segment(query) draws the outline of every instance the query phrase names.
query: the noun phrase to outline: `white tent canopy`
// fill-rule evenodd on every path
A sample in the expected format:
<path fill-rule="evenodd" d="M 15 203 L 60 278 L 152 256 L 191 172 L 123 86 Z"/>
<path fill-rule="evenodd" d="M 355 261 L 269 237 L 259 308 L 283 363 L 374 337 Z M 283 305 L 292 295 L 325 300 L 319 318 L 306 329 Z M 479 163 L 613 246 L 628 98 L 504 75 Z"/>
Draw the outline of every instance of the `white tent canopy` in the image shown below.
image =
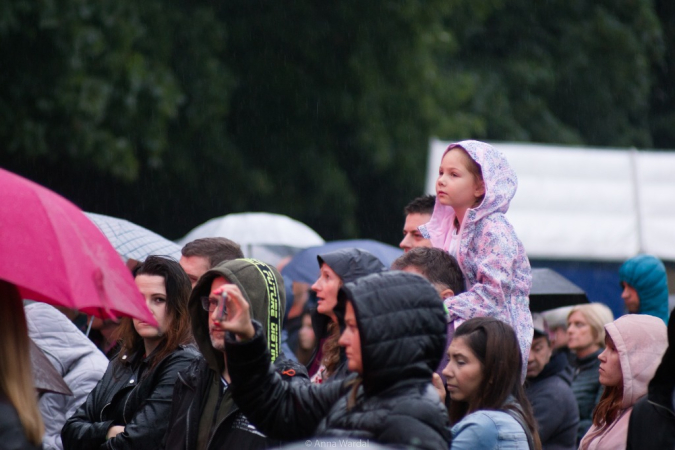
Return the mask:
<path fill-rule="evenodd" d="M 651 253 L 665 260 L 675 260 L 675 152 L 638 151 L 631 149 L 602 149 L 514 143 L 491 143 L 503 152 L 518 176 L 518 189 L 507 215 L 524 245 L 529 256 L 534 258 L 621 261 L 642 252 Z M 430 144 L 429 161 L 426 183 L 426 191 L 433 194 L 441 157 L 449 143 L 433 139 Z"/>

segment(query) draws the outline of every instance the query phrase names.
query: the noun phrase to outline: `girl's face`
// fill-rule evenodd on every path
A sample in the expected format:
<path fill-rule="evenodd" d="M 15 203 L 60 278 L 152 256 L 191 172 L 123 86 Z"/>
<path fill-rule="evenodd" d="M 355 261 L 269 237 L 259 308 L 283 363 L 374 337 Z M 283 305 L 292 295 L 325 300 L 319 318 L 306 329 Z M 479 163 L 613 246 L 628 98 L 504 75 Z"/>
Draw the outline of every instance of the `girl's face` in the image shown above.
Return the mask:
<path fill-rule="evenodd" d="M 591 326 L 583 314 L 578 311 L 576 311 L 569 316 L 568 321 L 567 335 L 568 337 L 568 347 L 575 352 L 593 347 L 594 347 L 596 338 L 595 337 Z"/>
<path fill-rule="evenodd" d="M 303 350 L 309 350 L 313 348 L 315 344 L 315 334 L 313 328 L 310 314 L 305 314 L 302 318 L 302 325 L 298 333 L 299 343 L 299 347 Z"/>
<path fill-rule="evenodd" d="M 475 354 L 465 342 L 462 336 L 452 340 L 448 352 L 448 364 L 443 370 L 443 374 L 446 378 L 446 388 L 452 400 L 457 401 L 470 402 L 475 396 L 483 379 L 483 366 Z"/>
<path fill-rule="evenodd" d="M 325 315 L 334 316 L 333 310 L 337 303 L 337 296 L 341 283 L 341 278 L 325 263 L 321 265 L 319 280 L 318 279 L 311 288 L 316 294 L 318 300 L 317 307 L 317 312 Z"/>
<path fill-rule="evenodd" d="M 464 211 L 474 206 L 476 202 L 485 192 L 484 183 L 476 178 L 468 169 L 469 157 L 465 152 L 459 149 L 452 149 L 443 156 L 439 170 L 439 175 L 436 184 L 436 192 L 438 200 L 441 204 L 453 207 L 456 210 Z"/>
<path fill-rule="evenodd" d="M 133 319 L 134 326 L 139 335 L 145 340 L 161 340 L 167 329 L 170 322 L 170 319 L 167 313 L 166 303 L 167 297 L 164 277 L 156 275 L 150 275 L 143 274 L 136 276 L 135 281 L 139 290 L 144 297 L 147 305 L 160 327 L 155 327 L 137 319 Z"/>
<path fill-rule="evenodd" d="M 606 335 L 605 340 L 606 349 L 597 357 L 600 361 L 599 376 L 599 381 L 602 385 L 610 387 L 623 385 L 623 377 L 620 362 L 620 356 L 613 341 L 609 335 Z"/>

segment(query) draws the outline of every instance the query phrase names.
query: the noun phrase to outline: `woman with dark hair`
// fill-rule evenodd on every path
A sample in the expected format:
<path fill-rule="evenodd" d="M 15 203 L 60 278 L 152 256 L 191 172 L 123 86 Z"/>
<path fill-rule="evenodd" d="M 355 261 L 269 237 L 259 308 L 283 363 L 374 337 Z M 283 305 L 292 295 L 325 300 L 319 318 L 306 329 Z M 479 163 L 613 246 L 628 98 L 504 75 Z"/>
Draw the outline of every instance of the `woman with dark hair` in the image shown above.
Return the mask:
<path fill-rule="evenodd" d="M 36 392 L 33 381 L 30 356 L 28 330 L 24 312 L 22 299 L 16 286 L 0 279 L 0 449 L 35 450 L 42 447 L 42 439 L 44 431 L 43 421 L 38 408 Z"/>
<path fill-rule="evenodd" d="M 367 251 L 355 248 L 346 248 L 316 256 L 321 270 L 319 278 L 310 288 L 315 292 L 317 299 L 317 307 L 312 316 L 312 323 L 318 344 L 317 348 L 308 365 L 308 372 L 313 383 L 320 384 L 329 379 L 342 379 L 347 375 L 346 357 L 338 342 L 341 332 L 334 309 L 337 304 L 338 291 L 345 283 L 352 282 L 361 277 L 387 269 L 379 259 Z"/>
<path fill-rule="evenodd" d="M 520 379 L 522 359 L 517 338 L 512 328 L 506 323 L 493 318 L 482 317 L 468 320 L 458 327 L 448 350 L 449 361 L 443 372 L 446 378 L 446 387 L 452 401 L 449 407 L 450 421 L 452 425 L 451 449 L 483 449 L 504 448 L 540 450 L 541 445 L 530 405 L 524 393 Z"/>
<path fill-rule="evenodd" d="M 170 413 L 173 388 L 178 372 L 185 369 L 199 355 L 192 346 L 188 346 L 192 341 L 187 305 L 191 290 L 191 281 L 177 262 L 164 257 L 152 256 L 135 269 L 135 281 L 157 323 L 157 327 L 136 319 L 123 318 L 118 330 L 121 346 L 119 354 L 109 365 L 103 377 L 74 415 L 68 419 L 62 431 L 63 448 L 74 449 L 98 449 L 104 446 L 110 449 L 126 449 L 131 448 L 146 449 L 159 448 L 165 433 Z"/>
<path fill-rule="evenodd" d="M 600 362 L 599 381 L 605 387 L 601 398 L 593 413 L 593 424 L 581 441 L 579 449 L 583 450 L 622 449 L 627 447 L 628 426 L 633 406 L 638 400 L 647 394 L 648 383 L 654 375 L 667 346 L 667 331 L 663 319 L 648 315 L 625 315 L 605 326 L 605 349 L 598 357 Z"/>

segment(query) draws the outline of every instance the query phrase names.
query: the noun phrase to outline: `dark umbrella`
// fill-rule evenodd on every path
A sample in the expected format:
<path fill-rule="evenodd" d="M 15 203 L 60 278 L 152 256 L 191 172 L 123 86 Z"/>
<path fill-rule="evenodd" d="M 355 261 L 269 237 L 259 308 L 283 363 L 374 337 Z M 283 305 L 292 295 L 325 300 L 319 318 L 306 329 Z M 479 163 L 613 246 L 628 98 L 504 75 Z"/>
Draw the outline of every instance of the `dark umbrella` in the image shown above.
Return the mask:
<path fill-rule="evenodd" d="M 47 392 L 62 394 L 72 396 L 72 392 L 58 371 L 54 367 L 50 361 L 34 341 L 30 338 L 30 354 L 34 384 L 37 391 L 41 394 Z"/>
<path fill-rule="evenodd" d="M 320 271 L 319 265 L 317 259 L 318 255 L 345 248 L 357 248 L 365 250 L 377 257 L 387 268 L 391 266 L 392 262 L 404 253 L 398 248 L 392 246 L 378 241 L 370 240 L 344 240 L 329 242 L 321 246 L 311 247 L 301 251 L 295 255 L 291 261 L 282 269 L 281 273 L 284 277 L 293 281 L 301 282 L 312 284 L 318 279 Z"/>
<path fill-rule="evenodd" d="M 533 312 L 540 312 L 560 307 L 574 305 L 582 303 L 588 303 L 588 298 L 584 290 L 560 274 L 549 268 L 532 268 L 532 287 L 530 293 L 530 310 Z"/>

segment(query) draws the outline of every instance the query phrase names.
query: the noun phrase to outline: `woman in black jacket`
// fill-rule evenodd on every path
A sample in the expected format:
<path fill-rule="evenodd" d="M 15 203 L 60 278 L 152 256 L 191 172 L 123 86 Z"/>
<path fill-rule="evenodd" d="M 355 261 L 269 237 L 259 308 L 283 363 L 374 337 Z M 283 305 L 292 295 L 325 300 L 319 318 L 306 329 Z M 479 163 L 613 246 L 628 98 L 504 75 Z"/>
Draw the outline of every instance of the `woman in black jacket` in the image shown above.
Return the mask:
<path fill-rule="evenodd" d="M 228 320 L 220 325 L 230 332 L 226 338 L 226 353 L 234 399 L 251 423 L 269 437 L 288 440 L 307 439 L 312 436 L 359 439 L 423 449 L 446 449 L 450 440 L 447 413 L 431 383 L 431 375 L 440 362 L 446 339 L 446 316 L 441 300 L 431 284 L 418 275 L 400 272 L 386 272 L 367 276 L 344 286 L 339 290 L 336 316 L 345 327 L 339 342 L 345 349 L 351 374 L 346 379 L 322 384 L 300 385 L 283 381 L 272 365 L 260 324 L 251 321 L 247 304 L 232 286 L 227 291 Z"/>
<path fill-rule="evenodd" d="M 123 318 L 119 330 L 122 347 L 117 357 L 110 363 L 104 376 L 73 416 L 67 420 L 62 431 L 64 449 L 98 449 L 103 446 L 109 449 L 150 449 L 160 447 L 165 433 L 170 412 L 173 388 L 178 372 L 186 368 L 198 355 L 195 348 L 186 346 L 192 341 L 187 304 L 191 290 L 190 280 L 178 263 L 167 258 L 151 256 L 135 270 L 135 280 L 159 326 L 155 327 L 136 319 Z"/>

